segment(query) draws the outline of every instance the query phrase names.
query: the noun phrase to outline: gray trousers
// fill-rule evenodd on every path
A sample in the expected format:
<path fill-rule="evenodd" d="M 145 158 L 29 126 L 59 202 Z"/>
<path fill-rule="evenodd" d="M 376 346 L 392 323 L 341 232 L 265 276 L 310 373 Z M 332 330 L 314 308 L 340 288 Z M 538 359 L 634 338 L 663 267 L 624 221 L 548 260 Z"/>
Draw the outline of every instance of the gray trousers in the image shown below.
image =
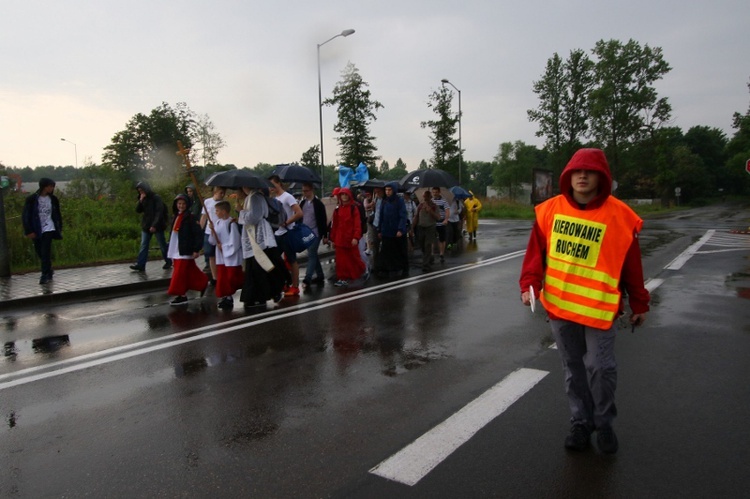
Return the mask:
<path fill-rule="evenodd" d="M 615 404 L 615 392 L 617 381 L 617 366 L 614 354 L 615 337 L 617 328 L 616 321 L 608 331 L 584 326 L 573 322 L 561 320 L 550 320 L 552 330 L 562 361 L 565 379 L 565 388 L 571 412 L 571 424 L 583 424 L 591 430 L 611 427 L 617 412 Z"/>

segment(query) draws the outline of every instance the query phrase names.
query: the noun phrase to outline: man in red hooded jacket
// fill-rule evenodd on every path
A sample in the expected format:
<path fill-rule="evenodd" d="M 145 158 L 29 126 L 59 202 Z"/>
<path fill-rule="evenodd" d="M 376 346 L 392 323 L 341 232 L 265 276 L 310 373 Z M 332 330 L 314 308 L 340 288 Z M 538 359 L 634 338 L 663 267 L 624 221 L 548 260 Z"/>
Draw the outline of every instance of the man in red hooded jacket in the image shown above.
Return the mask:
<path fill-rule="evenodd" d="M 611 195 L 611 174 L 604 152 L 598 149 L 581 149 L 575 153 L 561 174 L 559 185 L 561 193 L 536 207 L 536 218 L 529 241 L 520 276 L 521 299 L 524 305 L 530 305 L 534 295 L 538 295 L 549 316 L 552 330 L 563 363 L 566 391 L 572 415 L 570 433 L 565 440 L 565 447 L 572 450 L 585 450 L 590 444 L 590 436 L 596 429 L 598 446 L 601 452 L 611 454 L 618 451 L 618 440 L 611 425 L 617 413 L 614 399 L 617 377 L 614 349 L 616 330 L 615 318 L 623 314 L 623 290 L 627 293 L 631 310 L 630 323 L 634 326 L 644 323 L 650 297 L 644 286 L 640 249 L 637 237 L 643 222 L 628 206 Z"/>

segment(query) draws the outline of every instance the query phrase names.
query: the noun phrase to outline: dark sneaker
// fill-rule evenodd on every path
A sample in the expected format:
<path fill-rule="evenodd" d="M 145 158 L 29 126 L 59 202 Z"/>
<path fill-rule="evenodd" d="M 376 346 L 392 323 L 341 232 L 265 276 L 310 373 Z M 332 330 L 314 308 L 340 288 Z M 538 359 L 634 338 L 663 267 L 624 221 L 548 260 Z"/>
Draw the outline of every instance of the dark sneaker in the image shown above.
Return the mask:
<path fill-rule="evenodd" d="M 131 270 L 139 272 L 145 272 L 145 268 L 140 266 L 136 264 L 134 264 L 129 267 Z"/>
<path fill-rule="evenodd" d="M 166 261 L 164 265 L 162 267 L 163 270 L 168 270 L 172 268 L 172 264 L 171 260 L 167 261 Z"/>
<path fill-rule="evenodd" d="M 39 281 L 39 284 L 44 285 L 42 284 L 46 284 L 50 282 L 52 278 L 48 275 L 42 275 Z"/>
<path fill-rule="evenodd" d="M 618 440 L 613 429 L 611 428 L 604 428 L 597 430 L 597 445 L 600 451 L 605 454 L 615 454 L 619 447 Z"/>
<path fill-rule="evenodd" d="M 570 428 L 570 433 L 565 440 L 565 448 L 577 451 L 582 451 L 587 449 L 590 445 L 590 438 L 591 432 L 585 425 L 579 424 L 575 424 Z"/>
<path fill-rule="evenodd" d="M 177 297 L 173 299 L 170 303 L 170 305 L 174 306 L 183 305 L 187 305 L 188 300 L 186 296 L 177 296 Z"/>
<path fill-rule="evenodd" d="M 229 297 L 226 297 L 221 300 L 217 303 L 218 308 L 225 309 L 232 309 L 234 304 L 233 299 Z"/>

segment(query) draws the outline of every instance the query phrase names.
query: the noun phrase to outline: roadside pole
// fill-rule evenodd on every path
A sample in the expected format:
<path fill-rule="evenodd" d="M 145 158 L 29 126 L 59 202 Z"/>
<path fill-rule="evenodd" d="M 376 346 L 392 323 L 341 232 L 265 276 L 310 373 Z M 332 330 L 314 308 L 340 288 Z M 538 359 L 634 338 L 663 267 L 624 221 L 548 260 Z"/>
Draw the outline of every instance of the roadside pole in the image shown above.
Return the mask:
<path fill-rule="evenodd" d="M 7 177 L 3 177 L 4 182 L 0 182 L 0 277 L 11 277 L 9 248 L 8 244 L 6 226 L 6 220 L 4 204 L 4 196 L 3 192 L 4 184 L 7 183 Z"/>

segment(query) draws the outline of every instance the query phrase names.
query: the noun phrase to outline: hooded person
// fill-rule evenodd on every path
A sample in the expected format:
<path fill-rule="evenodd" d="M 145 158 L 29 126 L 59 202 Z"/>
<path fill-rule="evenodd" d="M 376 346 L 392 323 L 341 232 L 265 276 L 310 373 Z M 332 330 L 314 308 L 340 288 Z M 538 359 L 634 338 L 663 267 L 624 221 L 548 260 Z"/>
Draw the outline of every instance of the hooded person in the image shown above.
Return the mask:
<path fill-rule="evenodd" d="M 168 254 L 174 264 L 174 268 L 167 293 L 176 297 L 170 305 L 180 305 L 187 304 L 187 290 L 199 291 L 202 297 L 208 285 L 208 276 L 199 269 L 195 262 L 203 245 L 203 233 L 198 220 L 189 209 L 190 201 L 187 195 L 179 194 L 174 199 L 172 208 L 174 215 L 172 223 L 172 232 L 169 243 Z"/>
<path fill-rule="evenodd" d="M 138 199 L 136 207 L 136 212 L 142 214 L 141 221 L 141 243 L 136 264 L 129 266 L 133 271 L 144 272 L 148 257 L 151 238 L 155 235 L 165 262 L 162 268 L 166 270 L 172 267 L 172 263 L 167 254 L 168 248 L 164 233 L 166 229 L 168 215 L 166 206 L 160 196 L 153 191 L 148 183 L 141 181 L 136 184 L 136 189 L 138 193 Z"/>
<path fill-rule="evenodd" d="M 478 226 L 479 213 L 482 208 L 482 204 L 474 195 L 472 191 L 469 191 L 470 197 L 464 201 L 466 227 L 466 231 L 469 236 L 469 241 L 476 239 L 476 233 Z"/>
<path fill-rule="evenodd" d="M 202 211 L 202 207 L 196 187 L 192 183 L 187 185 L 184 190 L 190 201 L 190 211 L 195 217 L 199 219 Z"/>
<path fill-rule="evenodd" d="M 571 430 L 565 441 L 565 447 L 572 450 L 584 450 L 589 446 L 591 433 L 596 430 L 598 447 L 604 453 L 616 453 L 618 442 L 613 429 L 613 422 L 617 412 L 614 400 L 617 377 L 617 367 L 614 355 L 614 343 L 617 329 L 615 319 L 624 312 L 623 289 L 627 294 L 631 312 L 629 320 L 633 327 L 642 324 L 649 309 L 649 294 L 644 285 L 640 250 L 637 236 L 644 223 L 626 204 L 612 196 L 612 178 L 604 152 L 598 149 L 581 149 L 574 154 L 560 176 L 560 194 L 538 205 L 519 280 L 522 303 L 532 305 L 534 295 L 538 295 L 549 317 L 553 334 L 563 362 L 566 391 L 571 412 Z"/>
<path fill-rule="evenodd" d="M 41 260 L 41 271 L 40 284 L 45 284 L 52 280 L 53 274 L 51 253 L 52 241 L 56 239 L 62 239 L 62 232 L 63 222 L 58 198 L 54 195 L 55 181 L 49 178 L 40 178 L 39 183 L 39 189 L 26 198 L 22 214 L 22 220 L 25 236 L 32 240 L 35 251 Z"/>
<path fill-rule="evenodd" d="M 350 188 L 340 188 L 337 193 L 338 205 L 333 213 L 329 237 L 335 249 L 336 273 L 338 279 L 334 285 L 339 287 L 348 285 L 350 281 L 361 277 L 366 272 L 366 267 L 360 256 L 359 247 L 359 241 L 362 237 L 361 220 L 359 209 L 354 203 Z"/>
<path fill-rule="evenodd" d="M 390 182 L 385 185 L 384 192 L 384 197 L 381 203 L 378 230 L 378 236 L 381 241 L 380 253 L 376 265 L 376 272 L 400 271 L 402 276 L 408 276 L 409 269 L 408 262 L 407 227 L 407 213 L 404 201 L 398 194 L 398 182 Z"/>

